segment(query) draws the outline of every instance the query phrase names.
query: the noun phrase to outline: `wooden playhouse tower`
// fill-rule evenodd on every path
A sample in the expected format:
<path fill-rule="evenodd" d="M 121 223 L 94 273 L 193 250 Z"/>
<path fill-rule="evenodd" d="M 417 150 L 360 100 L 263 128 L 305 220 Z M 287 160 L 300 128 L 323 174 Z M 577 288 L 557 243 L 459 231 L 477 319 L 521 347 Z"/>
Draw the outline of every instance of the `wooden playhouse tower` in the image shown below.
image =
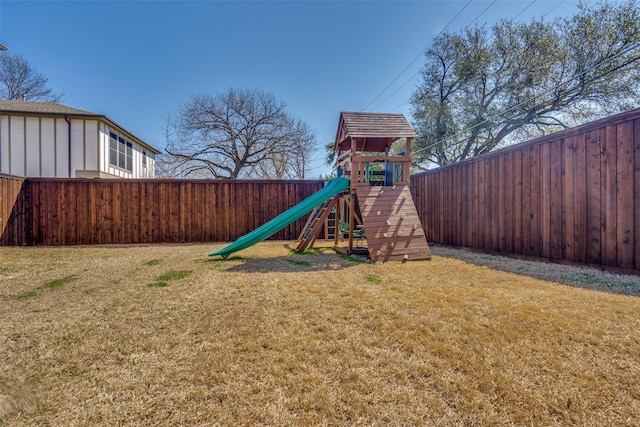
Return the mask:
<path fill-rule="evenodd" d="M 298 252 L 311 245 L 321 230 L 325 230 L 325 236 L 334 236 L 336 250 L 349 254 L 367 252 L 373 262 L 422 260 L 430 259 L 431 255 L 422 226 L 409 189 L 410 177 L 411 141 L 418 136 L 402 114 L 350 112 L 341 112 L 334 148 L 338 175 L 351 179 L 348 193 L 339 195 L 327 201 L 312 213 L 299 239 Z M 345 241 L 339 246 L 340 236 Z"/>

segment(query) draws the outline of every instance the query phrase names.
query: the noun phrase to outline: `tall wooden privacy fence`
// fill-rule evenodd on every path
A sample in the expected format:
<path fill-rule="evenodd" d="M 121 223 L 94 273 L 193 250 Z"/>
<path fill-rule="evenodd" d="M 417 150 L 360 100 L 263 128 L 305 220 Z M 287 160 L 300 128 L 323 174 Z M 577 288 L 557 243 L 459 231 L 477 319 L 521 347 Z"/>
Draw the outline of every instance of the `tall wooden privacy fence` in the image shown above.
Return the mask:
<path fill-rule="evenodd" d="M 639 274 L 640 270 L 640 110 L 635 110 L 585 125 L 412 177 L 412 191 L 429 241 L 450 245 L 580 263 L 600 265 Z"/>
<path fill-rule="evenodd" d="M 67 245 L 231 241 L 251 231 L 322 188 L 323 181 L 224 181 L 202 180 L 128 180 L 28 178 L 24 180 L 0 175 L 2 195 L 2 231 L 0 245 Z M 292 240 L 296 238 L 304 225 L 304 220 L 299 220 L 275 234 L 272 239 Z"/>

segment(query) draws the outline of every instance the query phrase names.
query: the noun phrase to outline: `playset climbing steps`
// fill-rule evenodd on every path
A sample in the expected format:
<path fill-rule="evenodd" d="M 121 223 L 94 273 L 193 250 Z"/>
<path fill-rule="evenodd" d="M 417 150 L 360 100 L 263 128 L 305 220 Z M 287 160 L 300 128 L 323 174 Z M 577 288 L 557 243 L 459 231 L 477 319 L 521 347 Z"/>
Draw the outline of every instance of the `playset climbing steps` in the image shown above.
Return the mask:
<path fill-rule="evenodd" d="M 320 232 L 326 228 L 326 223 L 330 215 L 334 213 L 341 196 L 339 195 L 324 202 L 312 211 L 302 231 L 297 240 L 299 244 L 296 249 L 297 252 L 302 252 L 307 248 L 312 246 Z"/>

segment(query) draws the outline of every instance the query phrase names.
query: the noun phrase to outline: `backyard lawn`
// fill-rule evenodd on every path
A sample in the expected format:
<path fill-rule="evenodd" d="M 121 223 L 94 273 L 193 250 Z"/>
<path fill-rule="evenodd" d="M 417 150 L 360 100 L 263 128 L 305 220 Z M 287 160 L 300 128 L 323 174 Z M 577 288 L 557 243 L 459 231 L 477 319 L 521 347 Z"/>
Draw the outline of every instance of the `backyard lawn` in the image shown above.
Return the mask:
<path fill-rule="evenodd" d="M 503 271 L 436 254 L 431 261 L 381 264 L 358 263 L 327 250 L 305 255 L 290 255 L 291 242 L 263 242 L 226 261 L 206 256 L 221 245 L 178 245 L 29 248 L 0 248 L 0 426 L 146 425 L 463 425 L 467 426 L 540 425 L 636 426 L 640 417 L 640 297 L 570 286 Z"/>

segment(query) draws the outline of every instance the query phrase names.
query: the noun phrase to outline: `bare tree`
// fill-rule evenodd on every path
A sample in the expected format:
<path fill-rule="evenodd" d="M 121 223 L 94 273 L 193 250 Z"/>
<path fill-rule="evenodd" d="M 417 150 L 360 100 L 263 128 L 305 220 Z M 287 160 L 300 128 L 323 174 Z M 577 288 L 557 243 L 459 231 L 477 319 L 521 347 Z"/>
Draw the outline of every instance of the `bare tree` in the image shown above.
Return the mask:
<path fill-rule="evenodd" d="M 426 53 L 426 62 L 422 72 L 423 81 L 412 97 L 414 124 L 420 136 L 414 147 L 415 154 L 441 166 L 492 150 L 515 135 L 539 135 L 640 105 L 640 11 L 636 0 L 629 0 L 621 4 L 601 2 L 593 6 L 582 2 L 575 16 L 548 22 L 533 19 L 529 24 L 504 19 L 489 30 L 479 26 L 454 34 L 441 34 Z"/>
<path fill-rule="evenodd" d="M 3 52 L 0 56 L 0 98 L 8 100 L 36 101 L 49 102 L 58 102 L 64 97 L 62 93 L 56 93 L 51 89 L 47 87 L 48 79 L 31 67 L 24 57 L 18 54 L 14 54 Z"/>
<path fill-rule="evenodd" d="M 307 169 L 311 157 L 315 151 L 315 133 L 306 123 L 296 119 L 292 125 L 292 129 L 290 141 L 285 145 L 284 144 L 274 148 L 271 154 L 258 164 L 252 168 L 248 175 L 249 177 L 261 179 L 305 179 Z"/>
<path fill-rule="evenodd" d="M 175 117 L 169 118 L 167 129 L 166 164 L 172 168 L 174 175 L 187 177 L 202 176 L 231 179 L 257 177 L 262 178 L 303 178 L 315 141 L 315 135 L 306 123 L 294 118 L 285 111 L 285 105 L 272 95 L 259 90 L 230 90 L 216 95 L 203 94 L 191 97 L 179 110 Z"/>

